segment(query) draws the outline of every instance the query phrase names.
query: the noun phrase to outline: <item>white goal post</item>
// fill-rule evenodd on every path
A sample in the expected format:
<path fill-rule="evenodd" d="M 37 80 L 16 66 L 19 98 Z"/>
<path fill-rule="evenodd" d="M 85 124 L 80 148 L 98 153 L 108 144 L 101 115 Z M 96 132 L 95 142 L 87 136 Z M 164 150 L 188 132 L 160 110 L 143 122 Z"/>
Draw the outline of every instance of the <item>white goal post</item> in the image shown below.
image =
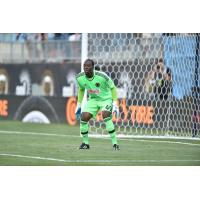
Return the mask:
<path fill-rule="evenodd" d="M 95 66 L 109 75 L 114 82 L 117 88 L 119 100 L 120 117 L 113 116 L 113 120 L 115 124 L 117 133 L 120 135 L 131 136 L 142 136 L 192 138 L 190 137 L 200 138 L 200 66 L 199 34 L 150 34 L 128 33 L 82 33 L 82 65 L 86 58 L 92 58 L 95 62 Z M 96 134 L 106 135 L 105 126 L 100 112 L 96 119 L 90 121 L 90 131 Z"/>

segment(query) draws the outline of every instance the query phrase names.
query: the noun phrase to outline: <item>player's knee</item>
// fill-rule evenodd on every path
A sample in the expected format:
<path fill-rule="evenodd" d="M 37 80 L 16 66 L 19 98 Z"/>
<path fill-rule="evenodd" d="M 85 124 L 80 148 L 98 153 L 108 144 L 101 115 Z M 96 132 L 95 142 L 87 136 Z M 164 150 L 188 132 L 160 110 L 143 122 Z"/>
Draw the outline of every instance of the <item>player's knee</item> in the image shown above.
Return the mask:
<path fill-rule="evenodd" d="M 87 122 L 92 118 L 92 114 L 87 112 L 83 112 L 81 116 L 81 121 L 83 121 Z"/>
<path fill-rule="evenodd" d="M 102 111 L 102 115 L 103 119 L 105 119 L 109 117 L 111 117 L 111 112 L 107 111 Z"/>

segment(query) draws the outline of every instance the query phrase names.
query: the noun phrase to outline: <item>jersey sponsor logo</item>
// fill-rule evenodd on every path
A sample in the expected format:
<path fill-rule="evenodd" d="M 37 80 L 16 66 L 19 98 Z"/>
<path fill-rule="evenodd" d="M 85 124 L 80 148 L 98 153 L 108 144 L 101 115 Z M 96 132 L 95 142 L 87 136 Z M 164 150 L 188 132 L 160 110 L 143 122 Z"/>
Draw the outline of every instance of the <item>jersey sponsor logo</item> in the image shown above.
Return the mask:
<path fill-rule="evenodd" d="M 100 87 L 100 83 L 97 82 L 95 85 L 96 87 Z"/>
<path fill-rule="evenodd" d="M 90 94 L 99 94 L 101 92 L 98 90 L 89 89 L 88 92 Z"/>

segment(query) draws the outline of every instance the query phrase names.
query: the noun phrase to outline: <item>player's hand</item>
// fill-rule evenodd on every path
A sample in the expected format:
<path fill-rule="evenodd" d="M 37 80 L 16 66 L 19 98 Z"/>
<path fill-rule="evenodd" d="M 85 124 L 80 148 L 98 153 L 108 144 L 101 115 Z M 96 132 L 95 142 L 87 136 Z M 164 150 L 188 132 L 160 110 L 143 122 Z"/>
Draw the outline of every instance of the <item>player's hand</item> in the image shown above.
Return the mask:
<path fill-rule="evenodd" d="M 79 103 L 77 103 L 77 106 L 75 111 L 76 119 L 79 120 L 81 115 L 81 104 Z"/>
<path fill-rule="evenodd" d="M 117 104 L 117 101 L 114 101 L 113 104 L 113 113 L 115 113 L 117 118 L 119 117 L 119 108 Z"/>

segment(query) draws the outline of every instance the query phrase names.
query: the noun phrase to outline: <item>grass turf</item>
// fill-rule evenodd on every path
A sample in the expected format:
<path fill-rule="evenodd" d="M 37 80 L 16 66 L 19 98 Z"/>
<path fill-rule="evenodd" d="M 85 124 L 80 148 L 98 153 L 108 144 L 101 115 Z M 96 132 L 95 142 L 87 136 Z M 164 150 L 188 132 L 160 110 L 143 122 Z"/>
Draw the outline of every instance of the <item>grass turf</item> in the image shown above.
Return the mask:
<path fill-rule="evenodd" d="M 68 126 L 64 124 L 52 124 L 48 125 L 44 124 L 24 123 L 13 121 L 0 121 L 0 165 L 3 166 L 78 166 L 191 166 L 200 165 L 200 140 L 155 139 L 119 139 L 120 151 L 115 151 L 112 149 L 111 140 L 108 138 L 90 138 L 90 150 L 79 150 L 78 148 L 81 142 L 78 126 Z"/>

